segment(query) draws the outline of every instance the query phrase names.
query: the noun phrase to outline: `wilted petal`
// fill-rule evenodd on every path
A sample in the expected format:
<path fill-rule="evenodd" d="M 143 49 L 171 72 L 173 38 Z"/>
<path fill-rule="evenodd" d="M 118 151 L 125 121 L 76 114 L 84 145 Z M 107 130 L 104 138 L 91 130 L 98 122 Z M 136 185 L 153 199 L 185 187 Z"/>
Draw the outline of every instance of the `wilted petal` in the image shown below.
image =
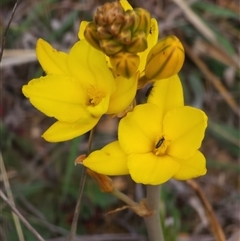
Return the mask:
<path fill-rule="evenodd" d="M 71 123 L 57 121 L 41 136 L 45 139 L 50 142 L 57 142 L 66 141 L 82 135 L 92 129 L 97 123 L 99 119 L 97 118 L 90 118 L 86 119 L 80 119 L 82 120 L 77 122 Z"/>
<path fill-rule="evenodd" d="M 129 174 L 127 166 L 127 157 L 125 153 L 121 149 L 118 140 L 107 145 L 103 148 L 100 150 L 95 151 L 90 154 L 87 158 L 83 160 L 83 165 L 96 172 L 101 174 L 108 175 L 124 175 Z"/>
<path fill-rule="evenodd" d="M 186 107 L 179 108 L 168 112 L 165 116 L 163 122 L 163 128 L 165 139 L 171 140 L 171 143 L 167 151 L 169 155 L 182 159 L 186 160 L 192 157 L 200 147 L 202 141 L 204 137 L 204 133 L 207 126 L 207 117 L 204 112 L 198 109 L 192 107 L 184 106 Z"/>
<path fill-rule="evenodd" d="M 60 75 L 47 75 L 47 76 L 36 79 L 31 80 L 28 85 L 24 85 L 22 89 L 24 95 L 29 98 L 30 102 L 38 109 L 48 116 L 53 117 L 61 121 L 72 122 L 77 120 L 81 118 L 85 114 L 85 110 L 82 106 L 86 98 L 85 93 L 82 88 L 79 82 L 69 76 Z"/>
<path fill-rule="evenodd" d="M 173 158 L 175 160 L 180 164 L 180 168 L 177 173 L 172 177 L 179 180 L 186 180 L 198 177 L 206 174 L 206 160 L 203 154 L 199 151 L 197 151 L 195 155 L 189 159 L 185 160 L 184 160 Z"/>
<path fill-rule="evenodd" d="M 49 43 L 40 38 L 37 42 L 36 51 L 37 57 L 44 71 L 48 74 L 62 74 L 67 75 L 70 73 L 69 72 L 67 64 L 67 59 L 68 55 L 66 53 L 58 51 L 52 47 Z"/>
<path fill-rule="evenodd" d="M 153 150 L 156 139 L 155 139 L 158 135 L 162 135 L 162 118 L 161 111 L 156 105 L 150 104 L 142 104 L 144 105 L 139 105 L 134 108 L 133 112 L 129 112 L 126 117 L 125 117 L 120 121 L 118 135 L 120 144 L 122 148 L 127 154 L 136 153 L 144 153 L 149 152 Z"/>
<path fill-rule="evenodd" d="M 138 154 L 135 154 L 135 153 L 128 156 L 128 164 L 129 172 L 133 180 L 137 183 L 156 185 L 161 184 L 169 180 L 179 169 L 179 163 L 172 159 L 171 157 L 167 156 L 157 156 L 152 153 Z"/>

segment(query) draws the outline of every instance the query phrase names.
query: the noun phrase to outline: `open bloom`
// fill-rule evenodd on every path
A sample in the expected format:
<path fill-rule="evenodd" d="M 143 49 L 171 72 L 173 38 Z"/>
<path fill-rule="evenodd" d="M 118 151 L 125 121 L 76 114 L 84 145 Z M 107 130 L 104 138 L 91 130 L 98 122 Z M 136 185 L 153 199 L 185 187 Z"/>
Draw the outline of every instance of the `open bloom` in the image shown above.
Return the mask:
<path fill-rule="evenodd" d="M 120 101 L 112 95 L 116 92 L 116 87 L 121 80 L 121 77 L 114 79 L 112 73 L 106 63 L 105 55 L 102 52 L 97 50 L 90 45 L 85 40 L 79 41 L 72 47 L 69 54 L 54 50 L 46 41 L 39 39 L 37 43 L 36 53 L 39 61 L 46 75 L 32 80 L 26 85 L 24 85 L 22 90 L 25 96 L 29 98 L 30 102 L 38 109 L 48 116 L 53 117 L 58 120 L 42 135 L 46 140 L 52 142 L 63 141 L 71 139 L 85 133 L 94 127 L 97 123 L 102 115 L 106 113 L 112 114 L 124 110 L 130 104 L 134 97 L 136 92 L 137 78 L 136 74 L 131 80 L 131 86 L 127 90 L 124 86 L 117 91 L 124 92 L 125 99 Z M 111 98 L 111 105 L 109 104 Z"/>
<path fill-rule="evenodd" d="M 156 81 L 148 99 L 148 103 L 136 106 L 132 112 L 130 112 L 120 121 L 118 133 L 118 140 L 106 146 L 101 150 L 92 153 L 83 161 L 83 165 L 97 172 L 107 175 L 119 175 L 130 174 L 133 180 L 138 183 L 155 185 L 163 183 L 172 178 L 185 180 L 206 174 L 205 158 L 199 150 L 207 124 L 207 118 L 204 112 L 198 109 L 184 105 L 183 100 L 183 94 L 181 84 L 177 75 L 167 79 Z"/>

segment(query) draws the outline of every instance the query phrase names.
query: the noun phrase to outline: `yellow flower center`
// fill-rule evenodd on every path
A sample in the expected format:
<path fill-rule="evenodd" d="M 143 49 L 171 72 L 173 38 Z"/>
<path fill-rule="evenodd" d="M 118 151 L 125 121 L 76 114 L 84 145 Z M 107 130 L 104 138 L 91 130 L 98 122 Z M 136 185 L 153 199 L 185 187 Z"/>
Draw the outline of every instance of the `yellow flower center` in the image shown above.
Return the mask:
<path fill-rule="evenodd" d="M 155 144 L 154 151 L 153 149 L 154 154 L 158 156 L 165 155 L 167 151 L 168 146 L 170 145 L 171 141 L 166 139 L 163 137 L 162 137 L 158 139 Z"/>
<path fill-rule="evenodd" d="M 89 106 L 94 106 L 98 105 L 105 96 L 105 93 L 94 86 L 90 86 L 86 91 L 87 91 L 87 98 L 86 105 Z"/>

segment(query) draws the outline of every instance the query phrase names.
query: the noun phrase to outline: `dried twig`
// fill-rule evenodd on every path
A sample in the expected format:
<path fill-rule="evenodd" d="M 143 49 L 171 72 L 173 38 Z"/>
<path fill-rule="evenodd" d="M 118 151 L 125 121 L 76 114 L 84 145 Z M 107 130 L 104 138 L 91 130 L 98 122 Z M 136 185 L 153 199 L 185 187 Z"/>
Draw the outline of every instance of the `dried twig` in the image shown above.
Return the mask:
<path fill-rule="evenodd" d="M 75 209 L 74 214 L 73 220 L 72 222 L 70 234 L 69 241 L 74 241 L 76 234 L 77 224 L 80 211 L 80 207 L 82 198 L 83 191 L 86 179 L 87 173 L 86 169 L 83 165 L 82 167 L 83 169 L 80 182 L 79 193 Z M 90 132 L 90 134 L 88 142 L 88 155 L 90 152 L 93 138 L 93 134 L 94 130 L 93 128 Z"/>
<path fill-rule="evenodd" d="M 1 189 L 0 191 L 0 196 L 11 209 L 23 223 L 36 238 L 40 241 L 45 241 L 40 235 L 30 224 L 17 209 L 12 203 L 5 195 L 2 191 Z"/>
<path fill-rule="evenodd" d="M 226 241 L 226 239 L 223 231 L 222 228 L 219 223 L 211 206 L 204 194 L 201 188 L 197 183 L 196 181 L 192 180 L 188 180 L 187 183 L 195 192 L 201 201 L 204 207 L 210 223 L 212 231 L 215 237 L 216 241 Z"/>
<path fill-rule="evenodd" d="M 0 62 L 1 64 L 4 48 L 6 40 L 6 38 L 10 25 L 12 21 L 17 8 L 20 0 L 17 0 L 14 6 L 9 20 L 4 33 L 3 35 L 1 47 L 0 56 Z"/>

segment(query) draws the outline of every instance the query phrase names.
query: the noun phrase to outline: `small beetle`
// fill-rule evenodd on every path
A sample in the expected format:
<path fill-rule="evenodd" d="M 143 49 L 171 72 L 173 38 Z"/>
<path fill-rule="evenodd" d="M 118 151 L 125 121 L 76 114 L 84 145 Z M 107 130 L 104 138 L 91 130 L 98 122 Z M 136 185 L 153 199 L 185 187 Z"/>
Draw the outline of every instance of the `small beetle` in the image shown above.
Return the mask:
<path fill-rule="evenodd" d="M 155 147 L 156 149 L 160 147 L 164 141 L 165 140 L 163 136 L 157 143 Z"/>
<path fill-rule="evenodd" d="M 153 86 L 150 86 L 147 90 L 145 94 L 146 97 L 148 98 L 153 88 Z"/>

